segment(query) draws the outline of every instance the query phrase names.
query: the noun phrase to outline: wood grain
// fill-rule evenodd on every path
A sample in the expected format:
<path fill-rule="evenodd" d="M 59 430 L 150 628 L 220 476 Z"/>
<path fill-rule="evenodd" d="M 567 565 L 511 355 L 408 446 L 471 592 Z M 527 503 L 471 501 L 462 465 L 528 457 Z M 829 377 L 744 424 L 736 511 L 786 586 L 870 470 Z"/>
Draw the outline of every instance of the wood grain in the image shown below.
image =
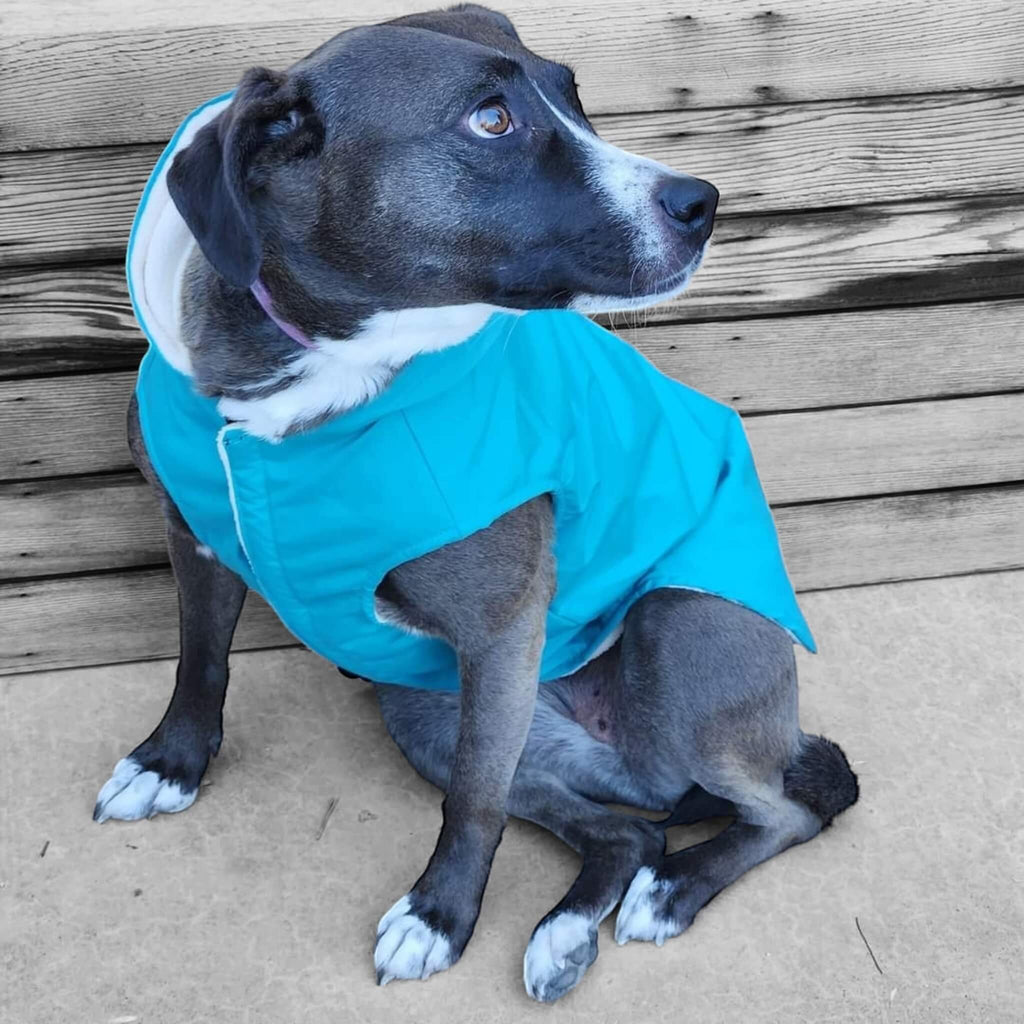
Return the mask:
<path fill-rule="evenodd" d="M 756 0 L 696 4 L 674 0 L 571 0 L 554 9 L 542 0 L 514 0 L 503 7 L 514 18 L 524 41 L 541 54 L 575 64 L 585 106 L 594 113 L 785 102 L 1024 85 L 1024 7 L 1010 0 L 951 0 L 938 6 L 921 0 L 894 6 L 886 0 L 782 0 L 769 6 Z M 69 0 L 56 0 L 67 9 L 67 18 L 54 17 L 49 0 L 31 13 L 30 0 L 17 0 L 0 45 L 0 74 L 5 100 L 0 115 L 0 148 L 9 149 L 67 148 L 165 140 L 187 110 L 234 85 L 245 67 L 258 64 L 284 68 L 341 29 L 424 7 L 420 0 L 365 4 L 357 18 L 341 15 L 322 0 L 304 10 L 305 20 L 281 21 L 281 7 L 267 2 L 199 5 L 190 0 L 188 16 L 146 12 L 152 6 L 108 1 L 91 10 Z"/>
<path fill-rule="evenodd" d="M 766 491 L 771 502 L 800 502 L 902 491 L 936 489 L 1011 481 L 1024 477 L 1024 391 L 1001 395 L 750 416 L 745 422 Z M 123 413 L 131 384 L 131 374 L 101 374 L 87 377 L 8 382 L 0 386 L 0 431 L 9 441 L 0 452 L 0 480 L 36 479 L 51 476 L 119 471 L 131 468 L 124 437 Z"/>
<path fill-rule="evenodd" d="M 164 523 L 155 495 L 140 475 L 134 471 L 97 477 L 74 477 L 0 484 L 0 578 L 20 578 L 165 564 L 167 560 Z"/>
<path fill-rule="evenodd" d="M 0 379 L 85 370 L 114 366 L 136 366 L 147 345 L 131 310 L 122 263 L 103 266 L 12 270 L 0 275 Z"/>
<path fill-rule="evenodd" d="M 1024 299 L 813 315 L 764 318 L 729 322 L 659 323 L 619 332 L 665 372 L 748 413 L 998 392 L 1024 388 Z M 54 273 L 19 274 L 20 286 L 7 291 L 11 304 L 0 316 L 0 377 L 19 378 L 73 371 L 135 369 L 146 346 L 121 296 L 120 305 L 111 304 L 103 317 L 87 315 L 87 303 L 76 291 L 90 283 Z M 126 375 L 113 393 L 97 382 L 116 410 L 126 406 L 132 378 Z M 92 386 L 86 382 L 46 385 L 56 389 Z M 103 286 L 104 274 L 90 270 L 98 286 Z M 120 277 L 110 272 L 113 285 L 121 287 Z M 0 311 L 6 291 L 0 284 Z"/>
<path fill-rule="evenodd" d="M 961 573 L 1024 567 L 1024 533 L 1019 529 L 1024 510 L 1024 487 L 1018 486 L 787 507 L 775 513 L 791 576 L 800 590 Z M 66 666 L 108 663 L 176 655 L 177 619 L 175 587 L 168 569 L 159 569 L 0 584 L 0 674 Z M 262 600 L 250 593 L 235 641 L 234 650 L 276 646 L 294 642 Z"/>
<path fill-rule="evenodd" d="M 808 412 L 770 414 L 747 419 L 746 425 L 765 491 L 771 503 L 806 501 L 1021 480 L 1024 475 L 1024 392 L 1007 395 Z"/>
<path fill-rule="evenodd" d="M 1007 391 L 1024 388 L 1024 299 L 999 302 L 966 303 L 734 321 L 660 324 L 618 332 L 665 373 L 734 406 L 743 413 L 806 409 L 829 406 L 869 404 Z"/>
<path fill-rule="evenodd" d="M 796 587 L 802 590 L 823 589 L 1024 567 L 1024 484 L 1007 487 L 970 489 L 776 508 L 775 517 L 787 563 Z"/>
<path fill-rule="evenodd" d="M 1021 191 L 1024 181 L 1018 169 L 1024 144 L 1024 94 L 1005 90 L 829 101 L 609 115 L 594 119 L 597 132 L 614 144 L 714 182 L 722 194 L 720 209 L 725 214 L 890 202 L 938 196 Z"/>
<path fill-rule="evenodd" d="M 134 472 L 0 484 L 0 580 L 74 574 L 91 571 L 165 565 L 167 561 L 163 519 L 152 491 L 139 474 Z M 791 550 L 809 544 L 813 552 L 813 563 L 820 571 L 814 586 L 839 585 L 826 583 L 833 575 L 844 580 L 851 554 L 850 549 L 829 549 L 824 541 L 832 522 L 830 508 L 846 508 L 847 501 L 822 503 L 820 517 L 807 522 L 826 525 L 806 538 L 794 528 L 788 543 Z M 893 506 L 888 498 L 860 502 L 865 540 L 873 547 L 890 543 L 884 531 L 889 529 Z M 792 465 L 776 466 L 774 478 L 765 482 L 769 498 L 779 501 L 778 494 L 813 493 L 815 488 L 801 485 L 795 478 L 797 460 L 809 458 L 807 449 L 796 448 Z M 847 476 L 846 457 L 838 458 L 839 488 L 856 479 Z M 763 462 L 778 463 L 777 457 L 762 439 L 758 448 Z M 784 521 L 797 506 L 784 504 L 775 511 Z M 950 508 L 967 491 L 956 490 L 949 493 Z M 901 559 L 892 559 L 894 579 L 899 578 Z M 1022 516 L 1019 541 L 1024 544 L 1024 520 Z M 759 423 L 747 423 L 756 438 Z M 923 499 L 930 508 L 938 506 L 931 497 Z M 817 445 L 810 457 L 822 459 Z M 1018 463 L 1018 471 L 1024 471 L 1024 463 Z M 908 486 L 918 481 L 911 477 Z"/>
<path fill-rule="evenodd" d="M 125 418 L 135 374 L 119 373 L 77 377 L 16 380 L 0 384 L 0 435 L 6 439 L 0 450 L 0 479 L 25 479 L 130 468 L 125 433 Z"/>
<path fill-rule="evenodd" d="M 546 0 L 512 0 L 506 8 L 537 52 L 575 63 L 585 104 L 610 142 L 716 181 L 723 193 L 720 223 L 705 267 L 686 296 L 643 316 L 649 327 L 616 316 L 623 335 L 665 371 L 741 409 L 797 587 L 811 589 L 1024 566 L 1024 108 L 1024 6 L 1005 0 L 890 3 L 886 0 L 714 0 L 698 5 L 672 0 L 569 0 L 554 11 Z M 339 19 L 336 0 L 307 0 L 297 20 L 266 0 L 181 0 L 172 7 L 115 0 L 6 0 L 0 54 L 0 558 L 0 673 L 172 655 L 178 642 L 175 599 L 156 502 L 126 457 L 123 416 L 143 342 L 130 311 L 120 266 L 135 203 L 160 146 L 191 107 L 231 86 L 246 65 L 284 66 L 342 28 L 423 8 L 423 0 L 376 0 Z M 236 640 L 236 650 L 293 642 L 262 600 L 250 598 Z"/>
<path fill-rule="evenodd" d="M 656 308 L 658 318 L 735 316 L 819 309 L 835 309 L 1014 295 L 1024 286 L 1024 196 L 942 200 L 848 208 L 805 213 L 728 218 L 718 224 L 704 266 L 684 296 Z"/>
<path fill-rule="evenodd" d="M 867 206 L 834 210 L 731 217 L 720 222 L 706 263 L 684 296 L 649 311 L 610 318 L 613 326 L 627 327 L 639 322 L 709 320 L 720 318 L 1006 297 L 1024 294 L 1024 195 Z M 87 349 L 96 344 L 105 355 L 110 342 L 137 340 L 120 267 L 87 267 L 78 269 L 14 270 L 0 284 L 0 377 L 29 373 L 42 364 L 65 369 L 82 365 Z"/>
<path fill-rule="evenodd" d="M 176 654 L 178 627 L 176 590 L 169 568 L 118 574 L 103 574 L 65 579 L 0 584 L 0 674 L 71 665 L 84 665 L 136 660 Z M 286 645 L 295 642 L 259 595 L 248 595 L 235 637 L 234 650 Z"/>
<path fill-rule="evenodd" d="M 597 130 L 616 145 L 713 181 L 722 192 L 721 215 L 888 202 L 920 198 L 1015 192 L 1024 187 L 1024 94 L 982 92 L 920 97 L 634 114 L 596 118 Z M 122 258 L 139 194 L 162 147 L 142 145 L 0 154 L 0 266 Z"/>

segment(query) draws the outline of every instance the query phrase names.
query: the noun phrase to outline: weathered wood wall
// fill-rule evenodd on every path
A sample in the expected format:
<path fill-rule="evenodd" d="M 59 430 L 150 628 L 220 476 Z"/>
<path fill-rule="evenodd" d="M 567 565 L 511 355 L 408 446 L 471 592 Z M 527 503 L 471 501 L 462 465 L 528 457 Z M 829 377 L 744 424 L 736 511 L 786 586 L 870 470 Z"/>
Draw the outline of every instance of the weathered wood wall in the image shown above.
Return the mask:
<path fill-rule="evenodd" d="M 1024 6 L 1005 0 L 889 3 L 876 0 L 568 0 L 555 9 L 545 0 L 518 0 L 502 5 L 535 50 L 575 64 L 584 102 L 607 139 L 715 181 L 724 193 L 715 245 L 691 292 L 622 332 L 666 371 L 734 405 L 744 414 L 795 582 L 806 589 L 1020 567 L 1024 556 Z M 178 630 L 174 592 L 155 503 L 130 464 L 123 438 L 124 409 L 143 344 L 128 305 L 121 267 L 131 214 L 159 148 L 188 109 L 231 86 L 247 64 L 286 65 L 341 28 L 427 6 L 425 0 L 372 0 L 348 17 L 334 0 L 310 0 L 292 8 L 267 0 L 179 0 L 173 5 L 139 5 L 120 0 L 5 0 L 0 41 L 0 616 L 0 673 L 173 654 Z M 235 646 L 258 647 L 290 641 L 263 603 L 250 599 Z"/>

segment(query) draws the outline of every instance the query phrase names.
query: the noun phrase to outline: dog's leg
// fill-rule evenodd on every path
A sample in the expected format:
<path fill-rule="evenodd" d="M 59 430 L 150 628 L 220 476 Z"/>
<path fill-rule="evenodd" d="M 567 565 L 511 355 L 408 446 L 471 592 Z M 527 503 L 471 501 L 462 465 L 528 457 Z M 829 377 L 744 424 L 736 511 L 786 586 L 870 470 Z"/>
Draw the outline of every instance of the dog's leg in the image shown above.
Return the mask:
<path fill-rule="evenodd" d="M 535 927 L 524 955 L 523 976 L 528 995 L 540 1001 L 553 1002 L 577 986 L 598 954 L 597 926 L 617 905 L 641 865 L 661 859 L 664 848 L 664 835 L 660 824 L 612 811 L 574 792 L 566 782 L 545 771 L 526 768 L 517 775 L 509 803 L 509 813 L 546 828 L 582 856 L 581 870 L 566 895 Z"/>
<path fill-rule="evenodd" d="M 623 673 L 613 712 L 621 751 L 631 770 L 654 780 L 671 774 L 676 763 L 710 795 L 733 805 L 736 820 L 715 838 L 641 867 L 631 884 L 617 918 L 616 939 L 621 943 L 637 938 L 660 943 L 687 928 L 702 905 L 749 869 L 793 845 L 810 839 L 857 798 L 857 782 L 841 750 L 829 741 L 800 732 L 797 717 L 796 667 L 790 640 L 780 629 L 751 611 L 710 596 L 678 591 L 659 591 L 649 595 L 630 612 L 622 642 Z"/>
<path fill-rule="evenodd" d="M 167 520 L 168 549 L 179 592 L 180 655 L 174 692 L 163 719 L 151 735 L 116 765 L 112 776 L 99 792 L 93 818 L 100 823 L 111 818 L 131 820 L 187 809 L 194 800 L 210 757 L 218 752 L 222 737 L 222 709 L 228 681 L 228 651 L 247 588 L 240 578 L 204 552 L 157 479 L 141 446 L 134 401 L 129 416 L 129 432 L 134 458 L 159 494 Z"/>
<path fill-rule="evenodd" d="M 729 800 L 714 796 L 695 783 L 690 790 L 680 799 L 668 817 L 660 821 L 659 825 L 664 828 L 694 824 L 711 818 L 735 816 L 736 810 L 735 805 Z"/>
<path fill-rule="evenodd" d="M 568 713 L 567 687 L 560 682 L 542 686 L 530 731 L 508 798 L 508 814 L 536 823 L 558 836 L 582 857 L 581 871 L 567 894 L 536 926 L 524 957 L 524 981 L 529 995 L 541 1001 L 555 1001 L 577 985 L 597 955 L 597 927 L 618 903 L 639 867 L 660 858 L 664 848 L 663 824 L 615 812 L 575 791 L 573 785 L 583 785 L 607 800 L 624 800 L 634 796 L 613 748 L 589 735 Z M 446 790 L 454 761 L 459 718 L 458 698 L 455 694 L 418 691 L 392 686 L 375 687 L 388 731 L 416 770 L 434 784 Z M 598 674 L 590 672 L 588 683 Z"/>
<path fill-rule="evenodd" d="M 415 885 L 380 921 L 374 958 L 379 984 L 398 978 L 424 978 L 455 963 L 473 932 L 492 859 L 505 825 L 508 794 L 533 715 L 547 610 L 554 587 L 550 503 L 546 496 L 521 506 L 478 533 L 391 571 L 377 593 L 407 625 L 445 637 L 457 652 L 461 687 L 459 731 L 443 811 L 443 825 L 433 857 Z"/>
<path fill-rule="evenodd" d="M 735 792 L 737 800 L 750 801 L 738 806 L 738 819 L 714 838 L 642 867 L 634 878 L 620 908 L 614 935 L 620 944 L 636 939 L 661 943 L 689 927 L 698 911 L 723 889 L 753 867 L 792 846 L 814 838 L 834 815 L 853 802 L 856 785 L 840 747 L 821 737 L 804 736 L 802 749 L 784 774 L 788 781 L 799 776 L 809 787 L 801 792 L 808 802 L 795 798 L 786 784 L 765 786 L 752 764 L 746 780 L 723 780 L 718 784 Z"/>

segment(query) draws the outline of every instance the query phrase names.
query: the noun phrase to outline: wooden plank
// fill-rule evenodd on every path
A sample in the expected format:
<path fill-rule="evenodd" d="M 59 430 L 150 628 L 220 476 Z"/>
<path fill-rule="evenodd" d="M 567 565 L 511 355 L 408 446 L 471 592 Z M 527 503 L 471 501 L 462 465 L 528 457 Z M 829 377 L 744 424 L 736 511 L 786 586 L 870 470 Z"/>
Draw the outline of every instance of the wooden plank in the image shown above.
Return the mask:
<path fill-rule="evenodd" d="M 956 490 L 776 508 L 775 516 L 787 563 L 798 590 L 822 589 L 1024 567 L 1024 484 L 1006 487 Z"/>
<path fill-rule="evenodd" d="M 855 312 L 717 322 L 658 324 L 619 332 L 664 372 L 747 413 L 903 401 L 1024 389 L 1024 299 Z"/>
<path fill-rule="evenodd" d="M 169 568 L 118 574 L 106 574 L 0 585 L 0 674 L 72 665 L 99 664 L 175 655 L 178 631 L 176 590 Z M 233 649 L 237 650 L 296 643 L 262 599 L 250 593 L 240 620 Z"/>
<path fill-rule="evenodd" d="M 790 574 L 800 590 L 961 573 L 1024 567 L 1024 487 L 1016 486 L 786 507 L 776 513 Z M 177 648 L 176 591 L 168 569 L 131 572 L 0 584 L 0 674 L 39 669 L 174 656 Z M 283 645 L 293 641 L 261 600 L 250 594 L 235 641 L 234 650 Z"/>
<path fill-rule="evenodd" d="M 951 0 L 939 6 L 920 1 L 894 6 L 886 0 L 785 0 L 768 8 L 759 0 L 681 4 L 676 0 L 570 0 L 555 11 L 543 0 L 511 0 L 504 9 L 513 17 L 525 42 L 543 55 L 569 61 L 577 67 L 584 103 L 591 113 L 734 105 L 1024 85 L 1024 7 L 1008 0 Z M 69 0 L 67 19 L 53 17 L 49 2 L 27 17 L 28 0 L 20 0 L 22 35 L 7 27 L 0 45 L 0 73 L 5 99 L 0 116 L 0 145 L 3 149 L 66 148 L 167 139 L 186 110 L 234 85 L 243 69 L 254 64 L 283 68 L 343 28 L 423 7 L 421 0 L 378 0 L 353 17 L 321 2 L 302 20 L 280 21 L 281 8 L 268 3 L 199 6 L 192 0 L 189 17 L 146 14 L 147 5 L 106 2 L 94 17 Z"/>
<path fill-rule="evenodd" d="M 775 315 L 785 313 L 1006 297 L 1024 292 L 1024 195 L 883 205 L 824 211 L 740 216 L 720 221 L 708 258 L 690 289 L 680 298 L 655 309 L 610 318 L 614 327 L 670 320 L 709 320 L 722 317 Z M 34 372 L 41 363 L 59 370 L 89 363 L 86 348 L 137 339 L 120 267 L 84 267 L 74 270 L 12 270 L 0 284 L 0 377 Z"/>
<path fill-rule="evenodd" d="M 774 503 L 805 502 L 868 495 L 1007 482 L 1024 478 L 1024 391 L 1003 395 L 749 416 L 745 422 L 767 496 Z M 54 410 L 45 436 L 38 428 L 13 435 L 0 460 L 2 475 L 12 480 L 67 474 L 129 470 L 130 464 L 120 418 L 108 415 L 109 401 L 100 397 L 92 425 L 85 422 L 85 404 L 71 403 L 72 413 Z M 32 574 L 32 565 L 46 563 L 46 533 L 33 533 L 32 521 L 38 516 L 47 524 L 61 517 L 62 493 L 56 483 L 54 492 L 11 486 L 4 492 L 5 558 L 12 573 L 24 562 L 23 574 Z M 83 483 L 75 499 L 84 517 L 93 503 L 112 529 L 118 530 L 118 519 L 131 518 L 103 495 L 88 495 L 90 485 Z M 93 445 L 75 445 L 68 426 L 76 422 L 80 432 L 88 425 Z M 45 420 L 39 402 L 23 406 L 27 421 L 37 425 Z M 93 523 L 86 534 L 93 537 L 103 534 L 103 523 Z M 125 546 L 144 547 L 144 540 L 132 541 Z M 16 511 L 21 502 L 27 502 L 30 510 Z M 41 512 L 30 511 L 34 503 L 41 503 Z M 116 546 L 111 539 L 104 553 Z M 58 548 L 52 557 L 63 558 Z"/>
<path fill-rule="evenodd" d="M 42 576 L 166 564 L 167 554 L 163 518 L 153 491 L 136 472 L 93 477 L 76 477 L 0 484 L 0 579 Z"/>
<path fill-rule="evenodd" d="M 43 6 L 33 0 L 4 0 L 4 28 L 9 33 L 42 36 L 86 32 L 117 32 L 125 29 L 142 30 L 175 29 L 184 25 L 218 27 L 230 24 L 247 25 L 259 22 L 270 22 L 282 15 L 282 6 L 278 0 L 219 0 L 215 5 L 206 0 L 179 0 L 173 5 L 136 3 L 130 0 L 50 0 Z M 426 0 L 368 0 L 362 5 L 367 21 L 380 20 L 430 8 Z M 337 19 L 339 15 L 339 0 L 303 0 L 302 13 L 306 18 Z"/>
<path fill-rule="evenodd" d="M 1024 478 L 1024 392 L 1006 395 L 756 416 L 745 422 L 766 494 L 773 504 L 1007 482 Z"/>
<path fill-rule="evenodd" d="M 145 183 L 163 147 L 156 145 L 0 153 L 0 232 L 4 238 L 0 251 L 0 267 L 65 261 L 73 259 L 114 260 L 123 257 L 135 210 Z"/>
<path fill-rule="evenodd" d="M 111 266 L 16 270 L 0 276 L 0 379 L 118 367 L 136 366 L 147 346 L 130 309 L 122 263 Z"/>
<path fill-rule="evenodd" d="M 1024 96 L 1000 91 L 886 99 L 635 114 L 595 118 L 597 130 L 616 145 L 716 182 L 722 194 L 721 215 L 959 195 L 1019 191 L 1024 183 L 1018 169 L 1024 162 Z M 83 259 L 119 259 L 123 254 L 135 207 L 161 146 L 140 146 L 0 154 L 0 266 Z"/>
<path fill-rule="evenodd" d="M 717 228 L 704 266 L 684 296 L 656 308 L 658 319 L 762 315 L 770 309 L 773 313 L 1013 296 L 1024 284 L 1024 195 L 1011 198 L 983 197 L 860 207 L 794 214 L 747 216 L 724 219 Z"/>
<path fill-rule="evenodd" d="M 747 413 L 960 396 L 1024 389 L 1024 299 L 990 302 L 925 306 L 914 310 L 888 309 L 725 322 L 658 324 L 618 332 L 666 373 Z M 62 344 L 55 317 L 53 337 L 25 339 L 22 348 L 12 353 L 10 336 L 3 340 L 6 351 L 0 357 L 0 374 L 21 377 L 71 370 L 135 367 L 145 348 L 141 336 L 127 316 L 107 342 L 76 334 L 80 316 L 67 317 L 66 344 Z M 96 387 L 119 408 L 126 407 L 134 377 L 126 373 L 115 379 L 113 392 L 100 380 L 47 384 L 55 390 Z"/>
<path fill-rule="evenodd" d="M 714 182 L 721 192 L 720 212 L 727 214 L 890 202 L 940 196 L 1020 191 L 1023 183 L 1019 169 L 1024 143 L 1024 94 L 1004 90 L 856 99 L 851 101 L 826 101 L 612 115 L 595 118 L 597 132 L 616 145 Z"/>
<path fill-rule="evenodd" d="M 163 520 L 153 493 L 138 473 L 125 473 L 0 484 L 0 580 L 74 574 L 89 571 L 164 565 L 167 559 Z M 773 480 L 765 479 L 769 498 L 794 493 L 794 480 L 778 476 L 791 467 L 784 462 Z M 889 521 L 888 513 L 878 522 L 869 515 L 875 504 L 865 504 L 864 531 L 874 545 L 886 539 L 878 533 Z M 842 579 L 848 551 L 840 550 L 822 564 L 829 566 L 822 580 L 835 571 Z M 770 463 L 779 462 L 761 442 L 761 456 Z M 783 505 L 776 512 L 783 519 L 797 506 Z M 794 449 L 794 461 L 808 456 L 806 450 Z M 823 506 L 821 522 L 831 523 L 829 511 Z M 891 562 L 899 579 L 901 560 L 897 558 Z M 839 460 L 841 481 L 847 462 Z M 758 425 L 755 421 L 748 423 L 756 435 Z M 949 499 L 952 503 L 961 491 L 954 491 Z M 1024 460 L 1017 467 L 1024 477 Z M 1024 535 L 1024 518 L 1019 526 Z M 820 458 L 817 449 L 812 458 Z"/>
<path fill-rule="evenodd" d="M 125 420 L 134 374 L 120 373 L 69 377 L 17 380 L 0 384 L 0 434 L 6 441 L 0 449 L 0 479 L 23 479 L 127 469 L 131 465 L 125 438 Z"/>

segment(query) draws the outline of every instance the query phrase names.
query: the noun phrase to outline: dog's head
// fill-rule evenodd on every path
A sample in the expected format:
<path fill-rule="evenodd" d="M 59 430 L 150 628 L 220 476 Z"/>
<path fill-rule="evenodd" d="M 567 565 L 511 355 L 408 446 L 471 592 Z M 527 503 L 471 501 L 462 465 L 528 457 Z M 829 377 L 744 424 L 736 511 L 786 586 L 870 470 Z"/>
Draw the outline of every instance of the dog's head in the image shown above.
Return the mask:
<path fill-rule="evenodd" d="M 523 309 L 570 307 L 590 312 L 646 306 L 681 291 L 698 265 L 711 232 L 718 194 L 712 185 L 615 148 L 597 137 L 580 104 L 572 70 L 526 50 L 508 18 L 482 7 L 462 5 L 341 33 L 282 74 L 254 68 L 245 75 L 229 107 L 176 157 L 168 177 L 172 197 L 213 268 L 231 284 L 246 288 L 257 278 L 296 282 L 313 298 L 343 295 L 364 311 L 476 303 Z"/>

